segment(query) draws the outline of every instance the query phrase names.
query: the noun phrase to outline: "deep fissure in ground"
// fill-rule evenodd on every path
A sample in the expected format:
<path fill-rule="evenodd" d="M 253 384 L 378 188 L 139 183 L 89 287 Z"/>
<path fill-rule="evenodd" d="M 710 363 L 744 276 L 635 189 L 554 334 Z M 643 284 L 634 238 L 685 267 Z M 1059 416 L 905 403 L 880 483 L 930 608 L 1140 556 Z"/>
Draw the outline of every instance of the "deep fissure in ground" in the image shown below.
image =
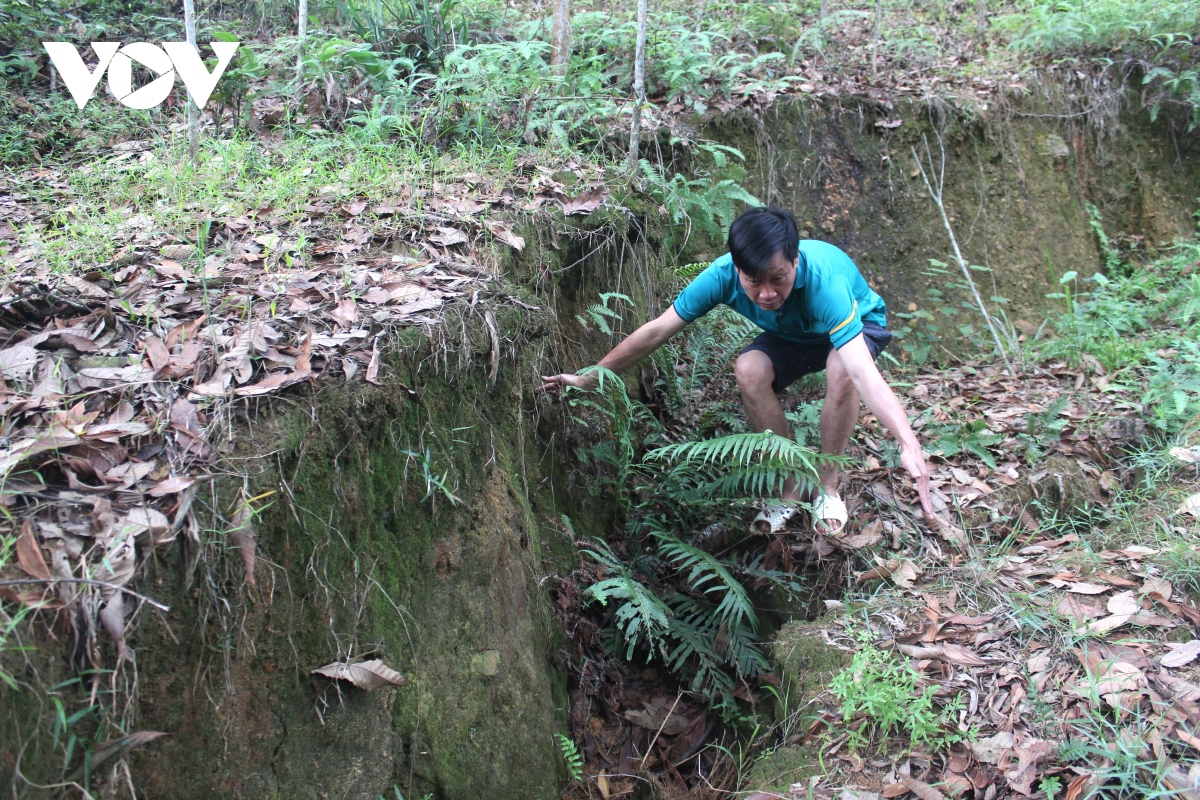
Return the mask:
<path fill-rule="evenodd" d="M 397 338 L 387 353 L 388 385 L 324 386 L 245 409 L 227 459 L 237 468 L 201 493 L 201 501 L 223 510 L 237 493 L 274 493 L 259 517 L 260 592 L 247 592 L 232 559 L 212 545 L 188 585 L 178 551 L 158 554 L 147 566 L 142 585 L 174 609 L 163 621 L 144 611 L 136 636 L 139 718 L 145 727 L 169 731 L 172 737 L 129 755 L 139 788 L 150 796 L 377 796 L 399 785 L 408 797 L 556 797 L 567 775 L 553 731 L 567 731 L 571 678 L 560 655 L 564 635 L 547 600 L 546 582 L 574 567 L 576 548 L 558 518 L 567 513 L 580 536 L 604 538 L 619 526 L 611 497 L 590 494 L 563 439 L 563 411 L 535 399 L 536 373 L 546 362 L 567 369 L 589 364 L 610 342 L 575 319 L 603 291 L 623 291 L 646 317 L 665 307 L 674 289 L 661 258 L 668 234 L 653 208 L 634 213 L 600 211 L 576 230 L 526 230 L 528 249 L 506 266 L 512 282 L 489 303 L 500 333 L 499 369 L 491 380 L 493 342 L 478 308 L 460 308 L 431 340 L 413 330 Z M 1037 116 L 960 122 L 942 131 L 950 156 L 950 199 L 971 261 L 993 268 L 997 295 L 1010 297 L 1019 313 L 1037 318 L 1046 293 L 1068 269 L 1091 275 L 1104 262 L 1086 204 L 1098 206 L 1105 230 L 1139 254 L 1190 230 L 1197 180 L 1194 138 L 1179 137 L 1169 118 L 1153 124 L 1134 118 L 1101 150 L 1083 134 Z M 761 198 L 794 208 L 813 234 L 849 251 L 895 312 L 938 305 L 925 266 L 948 251 L 932 209 L 913 184 L 905 151 L 931 128 L 919 106 L 901 114 L 906 124 L 890 134 L 874 127 L 874 108 L 824 108 L 795 103 L 769 111 L 762 128 L 719 119 L 706 130 L 748 154 L 749 188 Z M 6 729 L 3 764 L 42 784 L 58 780 L 49 709 L 38 695 L 1 689 Z M 333 660 L 378 654 L 408 677 L 408 686 L 362 694 L 313 677 L 309 671 Z M 72 676 L 52 641 L 43 638 L 31 658 L 45 687 Z M 954 319 L 921 339 L 919 318 L 901 356 L 919 357 L 920 347 L 953 333 Z M 525 306 L 503 300 L 505 292 L 524 298 Z M 690 261 L 719 255 L 697 249 Z M 642 321 L 627 314 L 620 331 Z M 462 501 L 453 506 L 437 482 Z"/>

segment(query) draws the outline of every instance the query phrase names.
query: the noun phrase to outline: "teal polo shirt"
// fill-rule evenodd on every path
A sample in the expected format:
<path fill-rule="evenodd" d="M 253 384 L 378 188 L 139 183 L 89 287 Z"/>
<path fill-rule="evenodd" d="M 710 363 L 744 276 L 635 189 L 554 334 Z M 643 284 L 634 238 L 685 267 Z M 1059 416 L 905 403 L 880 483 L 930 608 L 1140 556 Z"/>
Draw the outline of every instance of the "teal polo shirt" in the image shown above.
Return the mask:
<path fill-rule="evenodd" d="M 728 306 L 763 329 L 787 340 L 806 345 L 830 344 L 839 349 L 861 333 L 864 320 L 886 328 L 886 306 L 882 298 L 869 287 L 854 263 L 842 250 L 831 244 L 813 240 L 802 240 L 799 244 L 799 258 L 794 287 L 783 306 L 777 311 L 764 310 L 752 302 L 741 286 L 730 254 L 723 255 L 704 270 L 682 291 L 674 303 L 675 310 L 683 320 L 690 323 L 704 315 L 721 303 Z"/>

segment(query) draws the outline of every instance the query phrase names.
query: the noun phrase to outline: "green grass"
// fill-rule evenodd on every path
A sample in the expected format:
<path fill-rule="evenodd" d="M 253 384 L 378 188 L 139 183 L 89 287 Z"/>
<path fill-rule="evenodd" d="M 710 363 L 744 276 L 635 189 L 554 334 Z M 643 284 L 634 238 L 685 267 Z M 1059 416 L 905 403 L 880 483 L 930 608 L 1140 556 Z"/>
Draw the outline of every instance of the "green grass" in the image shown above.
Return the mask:
<path fill-rule="evenodd" d="M 204 140 L 199 166 L 192 166 L 183 141 L 169 141 L 150 151 L 145 164 L 136 159 L 98 161 L 66 175 L 69 187 L 64 194 L 36 179 L 21 181 L 19 188 L 44 207 L 55 209 L 50 226 L 41 231 L 29 225 L 17 231 L 22 246 L 38 245 L 54 271 L 87 269 L 110 258 L 139 231 L 165 230 L 184 237 L 194 236 L 197 224 L 204 219 L 242 216 L 268 209 L 287 226 L 311 215 L 301 206 L 322 200 L 335 205 L 361 199 L 371 204 L 399 197 L 410 197 L 414 189 L 432 190 L 434 183 L 455 183 L 466 173 L 497 176 L 513 176 L 517 151 L 509 149 L 456 147 L 440 152 L 413 138 L 376 141 L 345 134 L 306 138 L 289 138 L 275 144 L 246 137 Z M 412 204 L 418 212 L 425 200 L 413 196 Z"/>

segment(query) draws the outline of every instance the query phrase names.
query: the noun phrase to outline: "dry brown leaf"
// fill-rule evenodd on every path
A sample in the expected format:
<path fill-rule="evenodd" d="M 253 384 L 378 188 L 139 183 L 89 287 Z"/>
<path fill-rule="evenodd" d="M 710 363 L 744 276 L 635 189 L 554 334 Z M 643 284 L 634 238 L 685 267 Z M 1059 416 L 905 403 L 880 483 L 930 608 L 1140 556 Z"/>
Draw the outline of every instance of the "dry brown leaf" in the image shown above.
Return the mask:
<path fill-rule="evenodd" d="M 1104 608 L 1097 602 L 1089 602 L 1076 595 L 1067 594 L 1062 597 L 1056 608 L 1057 612 L 1063 616 L 1071 618 L 1078 623 L 1082 623 L 1105 614 Z"/>
<path fill-rule="evenodd" d="M 165 515 L 157 509 L 150 507 L 139 507 L 129 511 L 122 525 L 122 531 L 138 536 L 143 532 L 149 532 L 152 539 L 156 541 L 170 529 L 170 524 Z"/>
<path fill-rule="evenodd" d="M 429 240 L 438 244 L 444 247 L 448 247 L 466 243 L 468 239 L 467 235 L 458 229 L 450 227 L 440 226 L 436 228 L 437 233 L 428 236 Z"/>
<path fill-rule="evenodd" d="M 986 666 L 987 662 L 970 649 L 960 645 L 945 643 L 922 646 L 916 646 L 897 643 L 896 647 L 901 652 L 911 657 L 921 659 L 936 659 L 962 666 L 973 667 Z"/>
<path fill-rule="evenodd" d="M 1101 635 L 1120 627 L 1129 622 L 1132 618 L 1133 614 L 1116 614 L 1089 622 L 1083 627 L 1083 631 L 1095 635 Z"/>
<path fill-rule="evenodd" d="M 132 579 L 136 566 L 136 553 L 132 531 L 120 531 L 114 518 L 108 526 L 98 534 L 97 538 L 102 541 L 108 539 L 105 554 L 93 575 L 96 580 L 122 587 Z M 101 590 L 101 594 L 105 599 L 118 592 L 114 589 L 105 587 Z"/>
<path fill-rule="evenodd" d="M 307 368 L 303 370 L 298 369 L 290 373 L 280 372 L 272 373 L 261 381 L 251 385 L 239 387 L 233 393 L 239 396 L 253 396 L 266 394 L 309 379 L 312 375 L 311 370 Z"/>
<path fill-rule="evenodd" d="M 195 249 L 189 245 L 165 245 L 160 248 L 160 252 L 164 258 L 175 261 L 185 260 L 191 258 L 195 253 Z"/>
<path fill-rule="evenodd" d="M 16 552 L 18 564 L 26 573 L 35 578 L 43 580 L 51 579 L 51 571 L 46 563 L 36 536 L 33 531 L 31 522 L 28 518 L 23 521 L 20 534 L 16 542 Z"/>
<path fill-rule="evenodd" d="M 1200 493 L 1196 493 L 1187 498 L 1174 513 L 1177 514 L 1187 513 L 1193 517 L 1200 518 Z"/>
<path fill-rule="evenodd" d="M 1147 685 L 1145 676 L 1140 669 L 1133 665 L 1123 661 L 1111 661 L 1095 682 L 1095 689 L 1100 694 L 1107 694 L 1136 691 Z"/>
<path fill-rule="evenodd" d="M 192 390 L 195 394 L 206 397 L 218 397 L 226 394 L 233 376 L 229 370 L 222 364 L 207 381 L 193 385 Z"/>
<path fill-rule="evenodd" d="M 601 186 L 585 190 L 569 200 L 563 201 L 562 206 L 564 215 L 583 214 L 591 213 L 600 207 L 608 197 L 608 187 Z"/>
<path fill-rule="evenodd" d="M 385 289 L 381 287 L 372 287 L 360 298 L 365 302 L 372 304 L 385 304 L 389 302 L 391 298 L 390 293 Z"/>
<path fill-rule="evenodd" d="M 909 559 L 904 559 L 900 564 L 899 568 L 893 571 L 890 576 L 893 582 L 898 586 L 902 588 L 911 588 L 914 581 L 921 575 L 922 570 Z"/>
<path fill-rule="evenodd" d="M 900 561 L 894 559 L 857 575 L 858 582 L 863 583 L 872 580 L 876 580 L 886 578 L 901 567 Z"/>
<path fill-rule="evenodd" d="M 869 523 L 860 533 L 837 539 L 840 543 L 854 549 L 859 549 L 871 546 L 881 541 L 883 537 L 882 532 L 882 519 L 877 519 Z"/>
<path fill-rule="evenodd" d="M 488 221 L 486 224 L 490 232 L 497 238 L 519 252 L 523 252 L 525 245 L 525 240 L 520 236 L 514 233 L 507 223 L 498 221 Z"/>
<path fill-rule="evenodd" d="M 377 385 L 384 385 L 378 379 L 378 373 L 380 365 L 380 355 L 378 347 L 378 339 L 373 344 L 371 356 L 368 365 L 365 376 L 365 380 L 370 383 Z"/>
<path fill-rule="evenodd" d="M 902 775 L 899 779 L 901 783 L 921 800 L 947 800 L 947 796 L 939 790 L 932 786 L 917 779 Z"/>
<path fill-rule="evenodd" d="M 32 347 L 21 344 L 17 344 L 0 351 L 0 377 L 11 380 L 25 380 L 30 374 L 38 359 L 38 352 Z"/>
<path fill-rule="evenodd" d="M 1010 732 L 1002 731 L 994 735 L 969 744 L 976 758 L 981 762 L 996 765 L 1001 756 L 1013 748 L 1014 744 L 1014 735 Z"/>
<path fill-rule="evenodd" d="M 1045 654 L 1041 654 L 1029 658 L 1026 662 L 1026 668 L 1030 674 L 1034 674 L 1043 672 L 1050 668 L 1052 662 L 1050 656 Z"/>
<path fill-rule="evenodd" d="M 1190 663 L 1200 655 L 1200 640 L 1194 639 L 1177 646 L 1169 653 L 1163 656 L 1160 662 L 1163 667 L 1172 668 L 1177 668 Z"/>
<path fill-rule="evenodd" d="M 968 792 L 972 791 L 973 785 L 964 775 L 952 773 L 943 774 L 942 785 L 951 797 L 966 797 Z"/>
<path fill-rule="evenodd" d="M 97 285 L 84 279 L 69 274 L 61 276 L 62 281 L 69 286 L 77 291 L 83 297 L 87 297 L 95 299 L 107 299 L 110 295 Z"/>
<path fill-rule="evenodd" d="M 339 301 L 337 308 L 330 314 L 338 324 L 344 327 L 353 327 L 358 319 L 358 313 L 357 306 L 354 300 L 349 298 L 344 298 Z"/>
<path fill-rule="evenodd" d="M 336 680 L 344 680 L 365 691 L 371 691 L 389 685 L 402 686 L 406 684 L 406 680 L 401 674 L 385 665 L 382 660 L 376 659 L 355 664 L 336 662 L 314 670 L 311 672 Z"/>
<path fill-rule="evenodd" d="M 170 366 L 170 353 L 161 339 L 156 336 L 147 336 L 143 343 L 145 353 L 149 360 L 153 368 L 155 376 Z"/>
<path fill-rule="evenodd" d="M 117 646 L 117 663 L 120 664 L 126 658 L 126 650 L 124 633 L 125 621 L 125 606 L 122 592 L 116 591 L 112 595 L 100 610 L 98 616 L 105 630 Z"/>
<path fill-rule="evenodd" d="M 947 541 L 960 546 L 965 545 L 969 538 L 964 530 L 953 522 L 946 512 L 935 513 L 934 520 L 929 521 L 930 526 L 936 534 Z"/>
<path fill-rule="evenodd" d="M 414 301 L 405 303 L 397 307 L 395 311 L 395 316 L 400 318 L 418 313 L 437 309 L 441 307 L 443 302 L 440 296 L 435 293 L 428 293 L 428 294 Z"/>
<path fill-rule="evenodd" d="M 1084 794 L 1086 788 L 1087 788 L 1092 776 L 1089 774 L 1077 775 L 1068 785 L 1064 800 L 1079 800 Z"/>
<path fill-rule="evenodd" d="M 1084 582 L 1069 582 L 1066 587 L 1066 591 L 1079 594 L 1093 595 L 1103 593 L 1109 590 L 1110 586 Z"/>
<path fill-rule="evenodd" d="M 1170 601 L 1172 597 L 1173 587 L 1170 581 L 1164 579 L 1151 577 L 1146 578 L 1139 592 L 1142 595 L 1147 595 L 1159 600 Z"/>
<path fill-rule="evenodd" d="M 1200 446 L 1188 448 L 1178 447 L 1171 448 L 1169 452 L 1170 455 L 1183 463 L 1194 464 L 1200 463 Z"/>
<path fill-rule="evenodd" d="M 253 513 L 249 503 L 243 502 L 237 512 L 230 521 L 230 528 L 228 534 L 229 544 L 238 550 L 242 561 L 247 582 L 252 589 L 256 589 L 255 571 L 256 561 L 256 548 L 255 533 L 252 523 Z"/>
<path fill-rule="evenodd" d="M 1018 764 L 1004 773 L 1009 785 L 1014 791 L 1027 796 L 1032 793 L 1032 784 L 1037 777 L 1037 763 L 1050 754 L 1050 747 L 1047 742 L 1035 739 L 1015 746 L 1013 752 L 1018 758 Z"/>
<path fill-rule="evenodd" d="M 163 480 L 158 483 L 147 492 L 148 495 L 154 497 L 161 497 L 179 492 L 184 490 L 195 483 L 195 479 L 187 476 L 174 476 Z"/>
<path fill-rule="evenodd" d="M 1109 598 L 1107 604 L 1107 609 L 1110 614 L 1115 615 L 1133 615 L 1138 613 L 1141 609 L 1140 605 L 1131 590 L 1127 590 L 1116 594 Z"/>

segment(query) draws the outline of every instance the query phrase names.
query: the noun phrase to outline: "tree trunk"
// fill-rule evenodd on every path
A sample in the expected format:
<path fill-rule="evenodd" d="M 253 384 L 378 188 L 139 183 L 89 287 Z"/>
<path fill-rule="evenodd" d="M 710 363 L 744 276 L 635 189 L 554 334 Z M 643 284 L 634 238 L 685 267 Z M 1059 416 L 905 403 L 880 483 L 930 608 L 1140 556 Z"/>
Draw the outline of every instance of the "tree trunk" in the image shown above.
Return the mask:
<path fill-rule="evenodd" d="M 557 76 L 562 77 L 566 75 L 571 49 L 571 26 L 570 22 L 571 6 L 571 0 L 556 0 L 553 16 L 551 42 L 552 46 L 551 59 L 552 72 Z"/>
<path fill-rule="evenodd" d="M 820 0 L 819 5 L 819 20 L 823 21 L 826 18 L 828 9 L 827 6 L 827 0 Z"/>
<path fill-rule="evenodd" d="M 189 91 L 188 96 L 188 131 L 189 151 L 194 167 L 197 163 L 199 131 L 199 111 Z M 199 52 L 196 40 L 196 17 L 194 0 L 184 0 L 185 31 L 186 41 Z"/>
<path fill-rule="evenodd" d="M 988 25 L 988 19 L 987 4 L 986 0 L 976 0 L 977 4 L 977 36 L 982 40 L 986 32 Z"/>
<path fill-rule="evenodd" d="M 636 175 L 638 165 L 641 112 L 645 101 L 645 87 L 644 83 L 647 12 L 647 0 L 638 0 L 637 32 L 634 69 L 634 102 L 628 158 L 628 169 L 631 176 Z"/>
<path fill-rule="evenodd" d="M 304 55 L 307 31 L 308 0 L 298 0 L 298 40 L 297 81 L 299 82 L 302 76 L 302 67 Z"/>

